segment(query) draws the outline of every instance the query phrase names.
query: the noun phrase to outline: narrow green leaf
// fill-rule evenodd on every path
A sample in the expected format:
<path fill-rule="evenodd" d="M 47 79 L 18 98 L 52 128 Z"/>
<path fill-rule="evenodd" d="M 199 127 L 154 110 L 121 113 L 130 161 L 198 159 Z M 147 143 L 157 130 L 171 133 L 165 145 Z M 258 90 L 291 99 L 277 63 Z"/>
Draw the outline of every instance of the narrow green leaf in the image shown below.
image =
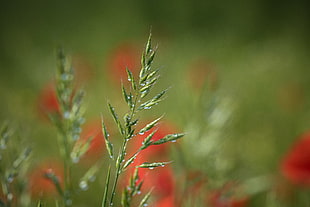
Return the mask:
<path fill-rule="evenodd" d="M 144 162 L 146 163 L 142 163 L 141 165 L 136 166 L 136 168 L 147 168 L 152 169 L 158 167 L 163 167 L 167 164 L 168 164 L 172 162 L 156 162 L 152 163 Z"/>
<path fill-rule="evenodd" d="M 162 116 L 148 124 L 143 128 L 139 131 L 139 134 L 143 134 L 153 128 L 159 121 L 159 120 L 163 118 L 163 114 Z"/>
<path fill-rule="evenodd" d="M 101 118 L 102 128 L 102 132 L 104 136 L 105 139 L 108 139 L 109 135 L 109 134 L 106 127 L 104 123 L 103 117 Z"/>
<path fill-rule="evenodd" d="M 98 171 L 100 167 L 100 165 L 98 161 L 96 164 L 95 164 L 89 169 L 87 171 L 84 175 L 80 180 L 79 187 L 82 189 L 80 190 L 84 190 L 84 191 L 88 189 L 88 183 L 90 182 L 94 182 L 96 178 L 96 174 Z"/>
<path fill-rule="evenodd" d="M 158 145 L 168 142 L 173 142 L 180 138 L 184 136 L 186 134 L 180 133 L 176 133 L 178 134 L 171 134 L 167 135 L 163 138 L 156 141 L 152 142 L 152 145 Z"/>
<path fill-rule="evenodd" d="M 156 47 L 155 49 L 150 51 L 150 54 L 148 59 L 146 65 L 150 65 L 152 63 L 156 53 L 157 49 Z"/>
<path fill-rule="evenodd" d="M 41 204 L 41 200 L 39 200 L 37 204 L 37 207 L 43 207 L 42 202 Z M 1 204 L 0 206 L 2 206 Z M 5 206 L 4 204 L 3 206 Z"/>
<path fill-rule="evenodd" d="M 136 190 L 138 194 L 139 190 L 140 192 L 143 184 L 143 181 L 142 181 L 137 185 Z"/>
<path fill-rule="evenodd" d="M 51 180 L 55 187 L 56 187 L 57 191 L 59 194 L 59 196 L 60 194 L 63 198 L 65 194 L 64 193 L 61 186 L 59 179 L 54 173 L 55 172 L 47 172 L 43 175 L 48 179 Z"/>
<path fill-rule="evenodd" d="M 116 164 L 116 169 L 121 169 L 120 166 L 124 159 L 125 155 L 125 151 L 121 151 L 121 149 L 119 153 L 115 164 Z"/>
<path fill-rule="evenodd" d="M 122 193 L 121 205 L 124 207 L 129 207 L 130 205 L 129 201 L 130 199 L 128 194 L 129 194 L 127 189 L 125 187 Z"/>
<path fill-rule="evenodd" d="M 127 170 L 126 169 L 129 165 L 133 163 L 136 158 L 137 154 L 134 154 L 132 157 L 127 160 L 123 166 L 123 170 Z"/>
<path fill-rule="evenodd" d="M 164 99 L 160 99 L 167 91 L 169 89 L 166 89 L 162 91 L 153 97 L 152 99 L 145 102 L 141 104 L 138 108 L 138 110 L 149 109 L 161 102 Z"/>
<path fill-rule="evenodd" d="M 111 166 L 109 166 L 106 179 L 105 189 L 103 197 L 102 204 L 101 206 L 103 207 L 107 207 L 108 192 L 110 179 Z"/>
<path fill-rule="evenodd" d="M 129 80 L 132 84 L 133 91 L 134 90 L 136 90 L 137 86 L 136 87 L 136 83 L 133 76 L 132 72 L 127 68 L 126 69 L 128 77 L 128 82 Z"/>
<path fill-rule="evenodd" d="M 137 170 L 137 167 L 134 171 L 133 175 L 133 179 L 135 183 L 139 180 L 138 168 Z"/>
<path fill-rule="evenodd" d="M 133 107 L 132 98 L 131 92 L 130 94 L 127 93 L 125 88 L 123 84 L 122 85 L 122 91 L 124 99 L 128 106 L 131 108 Z"/>
<path fill-rule="evenodd" d="M 124 136 L 124 131 L 123 127 L 120 122 L 120 120 L 119 120 L 114 108 L 114 106 L 113 108 L 109 102 L 108 105 L 108 106 L 114 120 L 117 125 L 119 130 L 122 136 L 123 134 Z"/>
<path fill-rule="evenodd" d="M 145 149 L 153 143 L 150 141 L 154 135 L 157 131 L 158 130 L 155 130 L 143 140 L 142 145 L 140 149 L 140 150 L 144 150 Z"/>
<path fill-rule="evenodd" d="M 141 59 L 141 63 L 142 67 L 140 71 L 139 76 L 140 80 L 144 78 L 142 77 L 146 77 L 145 72 L 146 74 L 146 70 L 145 59 L 146 59 L 145 54 L 142 54 Z"/>
<path fill-rule="evenodd" d="M 70 152 L 70 156 L 71 158 L 73 163 L 75 163 L 79 162 L 80 158 L 87 152 L 94 137 L 92 136 L 87 139 L 86 143 L 84 142 L 76 142 L 76 144 L 73 149 L 71 153 Z"/>
<path fill-rule="evenodd" d="M 159 69 L 157 69 L 153 71 L 148 74 L 146 79 L 149 80 L 151 80 L 159 71 Z"/>
<path fill-rule="evenodd" d="M 147 74 L 147 70 L 148 72 L 150 68 L 150 64 L 147 63 L 150 62 L 150 63 L 153 61 L 149 62 L 152 50 L 152 46 L 151 42 L 152 36 L 151 31 L 146 44 L 145 49 L 145 50 L 142 55 L 141 60 L 142 70 L 141 68 L 139 76 L 140 80 L 140 84 L 144 82 L 142 81 L 146 81 L 142 79 L 145 79 Z M 153 57 L 154 59 L 154 56 Z"/>
<path fill-rule="evenodd" d="M 160 76 L 156 76 L 156 77 L 152 79 L 148 82 L 147 83 L 145 86 L 140 89 L 141 94 L 142 93 L 145 92 L 145 91 L 150 89 L 155 83 L 158 79 L 159 77 Z"/>
<path fill-rule="evenodd" d="M 164 90 L 159 93 L 152 98 L 153 101 L 157 101 L 158 100 L 165 94 L 166 94 L 166 93 L 169 89 L 168 88 Z"/>
<path fill-rule="evenodd" d="M 145 48 L 145 54 L 149 54 L 150 50 L 151 52 L 152 47 L 151 42 L 152 44 L 152 34 L 150 30 L 150 32 Z"/>
<path fill-rule="evenodd" d="M 109 134 L 103 120 L 103 117 L 102 120 L 102 131 L 104 136 L 106 148 L 108 152 L 111 159 L 113 159 L 114 155 L 113 150 L 114 152 L 113 145 L 110 141 L 109 138 Z"/>
<path fill-rule="evenodd" d="M 149 199 L 151 195 L 152 190 L 150 190 L 143 198 L 140 203 L 139 206 L 140 207 L 145 207 L 146 206 Z"/>
<path fill-rule="evenodd" d="M 73 100 L 73 104 L 80 106 L 85 95 L 85 92 L 83 90 L 79 90 L 74 96 Z"/>
<path fill-rule="evenodd" d="M 121 86 L 122 84 L 122 91 L 125 102 L 128 103 L 128 95 L 124 86 L 122 82 Z"/>
<path fill-rule="evenodd" d="M 135 175 L 131 175 L 129 181 L 129 187 L 131 191 L 133 191 L 135 187 L 134 176 Z M 135 169 L 137 169 L 136 167 Z"/>
<path fill-rule="evenodd" d="M 13 168 L 15 169 L 19 169 L 22 164 L 29 156 L 31 152 L 31 148 L 29 147 L 28 147 L 23 150 L 23 151 L 19 156 L 13 163 Z"/>
<path fill-rule="evenodd" d="M 138 107 L 138 110 L 149 109 L 150 109 L 154 106 L 161 102 L 162 100 L 161 99 L 156 101 L 150 100 L 142 104 Z"/>
<path fill-rule="evenodd" d="M 142 92 L 140 97 L 143 98 L 149 94 L 150 90 L 150 88 L 144 91 L 143 90 L 143 94 Z"/>

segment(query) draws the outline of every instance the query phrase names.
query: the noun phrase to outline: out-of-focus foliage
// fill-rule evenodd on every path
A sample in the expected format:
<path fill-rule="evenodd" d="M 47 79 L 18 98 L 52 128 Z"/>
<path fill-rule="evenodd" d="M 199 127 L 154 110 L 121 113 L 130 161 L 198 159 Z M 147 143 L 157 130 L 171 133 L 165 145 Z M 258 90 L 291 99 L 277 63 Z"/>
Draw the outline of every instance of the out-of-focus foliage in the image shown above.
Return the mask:
<path fill-rule="evenodd" d="M 54 85 L 53 74 L 55 67 L 55 49 L 60 45 L 70 51 L 77 78 L 76 86 L 86 88 L 86 122 L 83 128 L 81 142 L 86 142 L 89 136 L 94 136 L 90 149 L 80 161 L 85 167 L 77 168 L 78 178 L 82 176 L 86 168 L 94 164 L 101 154 L 108 156 L 106 151 L 100 149 L 104 146 L 95 126 L 100 125 L 100 112 L 108 113 L 104 104 L 107 97 L 123 112 L 127 107 L 119 101 L 123 98 L 120 88 L 120 79 L 126 79 L 124 67 L 128 66 L 134 74 L 139 70 L 140 55 L 146 35 L 152 26 L 155 41 L 160 45 L 156 65 L 162 72 L 158 90 L 171 85 L 167 99 L 156 108 L 156 115 L 168 112 L 165 116 L 169 122 L 162 123 L 168 132 L 180 128 L 185 129 L 187 137 L 174 147 L 154 149 L 154 156 L 166 155 L 173 160 L 173 176 L 167 171 L 164 178 L 155 176 L 156 170 L 148 175 L 154 176 L 154 183 L 146 183 L 146 187 L 166 182 L 163 188 L 169 192 L 166 197 L 154 190 L 159 206 L 172 206 L 181 203 L 190 206 L 194 203 L 198 205 L 225 206 L 234 201 L 240 201 L 240 205 L 259 206 L 272 206 L 279 203 L 283 206 L 307 206 L 307 190 L 291 184 L 281 170 L 281 164 L 295 139 L 309 130 L 310 105 L 309 46 L 309 2 L 300 0 L 279 2 L 274 0 L 226 1 L 180 0 L 176 2 L 139 0 L 126 2 L 108 1 L 26 1 L 0 2 L 0 96 L 0 120 L 16 120 L 22 124 L 30 138 L 29 143 L 33 143 L 34 171 L 53 156 L 57 164 L 58 154 L 56 131 L 49 122 L 46 113 L 59 110 L 55 100 L 55 91 L 49 89 Z M 91 184 L 90 189 L 80 194 L 79 201 L 87 200 L 88 206 L 97 206 L 101 201 L 101 196 L 93 196 L 94 192 L 102 189 L 105 182 L 103 175 Z M 111 127 L 113 120 L 107 120 L 105 124 L 109 126 L 111 137 L 118 132 Z M 147 112 L 142 119 L 154 120 L 154 112 Z M 155 89 L 153 96 L 160 93 Z M 163 153 L 157 155 L 156 149 Z"/>

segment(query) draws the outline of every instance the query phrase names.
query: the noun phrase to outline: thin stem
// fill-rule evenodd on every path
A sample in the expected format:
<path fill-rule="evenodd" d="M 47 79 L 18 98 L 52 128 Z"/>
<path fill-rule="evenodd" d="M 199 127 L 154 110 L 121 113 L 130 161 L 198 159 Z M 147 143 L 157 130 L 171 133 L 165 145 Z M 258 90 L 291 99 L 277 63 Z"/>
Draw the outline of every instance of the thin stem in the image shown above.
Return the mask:
<path fill-rule="evenodd" d="M 69 126 L 68 128 L 69 122 L 65 123 L 66 128 L 65 131 L 66 131 L 63 136 L 64 158 L 63 156 L 64 170 L 64 193 L 63 198 L 65 207 L 66 206 L 70 206 L 71 205 L 67 202 L 70 196 L 71 188 L 71 169 L 70 150 L 69 141 L 68 143 L 69 136 L 67 132 L 69 131 Z"/>
<path fill-rule="evenodd" d="M 119 174 L 120 167 L 118 167 L 117 170 L 113 185 L 112 190 L 110 202 L 110 206 L 113 206 L 113 201 L 116 189 L 116 188 L 118 181 L 118 180 L 120 173 Z"/>
<path fill-rule="evenodd" d="M 116 173 L 112 189 L 111 193 L 110 206 L 114 205 L 113 204 L 113 201 L 116 189 L 116 188 L 121 170 L 121 163 L 123 159 L 124 158 L 122 158 L 126 150 L 127 140 L 128 139 L 124 139 L 122 146 L 122 149 L 118 156 L 118 158 L 119 162 L 117 166 Z"/>
<path fill-rule="evenodd" d="M 111 166 L 109 166 L 108 171 L 106 178 L 105 192 L 104 193 L 102 203 L 102 207 L 106 207 L 107 200 L 108 198 L 107 199 L 108 193 L 108 189 L 110 181 L 110 178 Z"/>
<path fill-rule="evenodd" d="M 116 169 L 116 173 L 112 189 L 111 193 L 110 206 L 113 206 L 113 201 L 116 189 L 117 184 L 119 179 L 119 175 L 121 174 L 122 165 L 120 164 L 123 162 L 124 156 L 126 152 L 128 140 L 129 140 L 127 137 L 127 133 L 125 133 L 122 145 L 120 152 L 118 156 L 119 157 L 119 161 Z M 130 111 L 129 122 L 131 122 L 136 112 L 136 106 L 138 101 L 138 97 L 140 97 L 139 88 L 139 86 L 138 86 L 135 91 L 135 98 L 133 104 L 133 106 Z"/>
<path fill-rule="evenodd" d="M 71 167 L 71 159 L 70 155 L 71 149 L 71 144 L 69 140 L 71 139 L 71 129 L 72 121 L 68 119 L 64 119 L 62 123 L 63 126 L 61 131 L 59 132 L 62 134 L 61 139 L 63 149 L 62 158 L 63 156 L 64 174 L 64 183 L 63 196 L 62 194 L 64 206 L 69 206 L 71 205 L 69 201 L 70 199 L 72 189 L 72 185 L 71 172 L 72 171 Z M 68 109 L 63 109 L 62 112 L 63 118 L 66 111 L 70 111 L 69 106 L 63 106 L 63 107 Z"/>

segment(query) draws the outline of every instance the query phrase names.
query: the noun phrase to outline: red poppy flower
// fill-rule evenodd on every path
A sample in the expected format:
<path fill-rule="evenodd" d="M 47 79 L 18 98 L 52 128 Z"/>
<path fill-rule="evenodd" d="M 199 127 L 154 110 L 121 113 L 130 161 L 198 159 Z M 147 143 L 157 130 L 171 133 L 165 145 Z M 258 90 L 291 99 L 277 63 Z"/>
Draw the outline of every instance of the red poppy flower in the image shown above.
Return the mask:
<path fill-rule="evenodd" d="M 53 197 L 58 195 L 58 193 L 54 183 L 53 184 L 52 180 L 47 177 L 47 173 L 55 175 L 58 180 L 60 185 L 63 186 L 63 169 L 61 164 L 57 162 L 51 161 L 45 161 L 45 162 L 39 165 L 35 168 L 34 168 L 30 174 L 29 179 L 29 191 L 31 195 L 33 198 L 48 197 Z"/>
<path fill-rule="evenodd" d="M 55 87 L 53 83 L 49 83 L 43 88 L 39 95 L 37 103 L 39 114 L 40 112 L 40 116 L 44 117 L 46 120 L 48 116 L 48 114 L 58 113 L 59 115 L 60 111 L 60 108 L 57 97 Z"/>
<path fill-rule="evenodd" d="M 123 43 L 119 45 L 112 51 L 112 52 L 109 58 L 108 63 L 108 71 L 110 71 L 112 76 L 114 80 L 118 82 L 123 79 L 124 83 L 126 79 L 127 81 L 127 75 L 126 68 L 128 68 L 133 74 L 137 73 L 140 68 L 140 56 L 139 51 L 133 44 L 129 43 Z"/>
<path fill-rule="evenodd" d="M 170 196 L 174 194 L 175 186 L 175 181 L 174 181 L 172 168 L 168 165 L 166 165 L 168 166 L 155 168 L 151 170 L 149 169 L 139 169 L 141 178 L 143 178 L 144 182 L 143 183 L 143 189 L 148 190 L 153 188 L 153 195 L 160 199 L 160 198 L 164 198 L 168 196 Z"/>
<path fill-rule="evenodd" d="M 175 200 L 174 196 L 168 196 L 164 198 L 159 200 L 155 201 L 156 202 L 150 205 L 153 207 L 176 207 L 177 205 L 175 204 Z"/>
<path fill-rule="evenodd" d="M 305 186 L 310 186 L 310 133 L 306 133 L 298 140 L 288 152 L 285 156 L 282 162 L 281 167 L 282 174 L 290 181 L 294 184 L 299 184 Z"/>

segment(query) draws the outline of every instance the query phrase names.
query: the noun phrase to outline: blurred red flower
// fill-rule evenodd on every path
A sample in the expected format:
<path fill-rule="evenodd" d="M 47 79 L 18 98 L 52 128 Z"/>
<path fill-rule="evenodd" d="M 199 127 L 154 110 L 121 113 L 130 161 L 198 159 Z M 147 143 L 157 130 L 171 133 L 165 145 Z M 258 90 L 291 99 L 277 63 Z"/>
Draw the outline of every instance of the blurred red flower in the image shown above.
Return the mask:
<path fill-rule="evenodd" d="M 54 184 L 50 179 L 46 177 L 46 173 L 50 173 L 55 175 L 57 178 L 61 186 L 63 186 L 63 179 L 64 177 L 63 172 L 63 168 L 61 164 L 55 161 L 46 161 L 34 168 L 31 172 L 29 176 L 29 190 L 30 194 L 33 198 L 50 197 L 54 197 L 58 195 L 57 190 Z"/>
<path fill-rule="evenodd" d="M 121 79 L 125 83 L 127 79 L 127 77 L 126 66 L 133 74 L 137 73 L 140 68 L 140 56 L 139 51 L 135 45 L 131 43 L 123 43 L 114 48 L 109 57 L 108 62 L 108 66 L 107 70 L 111 72 L 112 77 L 118 84 Z"/>
<path fill-rule="evenodd" d="M 281 164 L 281 171 L 284 176 L 285 177 L 294 184 L 296 184 L 310 187 L 310 132 L 309 132 L 305 134 L 298 140 L 295 143 L 285 156 Z"/>
<path fill-rule="evenodd" d="M 162 199 L 155 201 L 156 202 L 150 205 L 153 207 L 177 207 L 176 203 L 175 205 L 175 200 L 174 196 L 169 196 L 165 197 Z"/>
<path fill-rule="evenodd" d="M 59 115 L 60 111 L 60 108 L 57 97 L 57 96 L 54 83 L 48 83 L 48 84 L 44 86 L 40 93 L 38 97 L 37 103 L 38 111 L 40 116 L 46 119 L 48 118 L 48 114 L 58 113 Z"/>
<path fill-rule="evenodd" d="M 160 167 L 152 169 L 153 170 L 147 169 L 139 169 L 139 176 L 144 180 L 143 183 L 143 190 L 144 188 L 146 192 L 147 191 L 153 188 L 153 194 L 156 198 L 157 199 L 162 199 L 173 195 L 175 190 L 175 181 L 174 181 L 172 168 L 168 165 L 164 166 L 166 167 Z"/>

